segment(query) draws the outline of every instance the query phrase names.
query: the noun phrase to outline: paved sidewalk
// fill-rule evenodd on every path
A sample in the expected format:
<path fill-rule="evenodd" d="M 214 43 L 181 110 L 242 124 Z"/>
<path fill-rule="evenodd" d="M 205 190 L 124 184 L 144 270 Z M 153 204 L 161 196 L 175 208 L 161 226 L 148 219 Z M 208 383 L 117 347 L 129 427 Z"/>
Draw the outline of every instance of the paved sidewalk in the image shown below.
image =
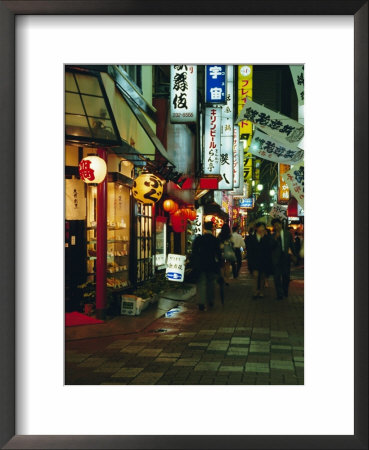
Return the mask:
<path fill-rule="evenodd" d="M 65 383 L 80 385 L 118 384 L 207 385 L 219 384 L 224 385 L 258 384 L 287 385 L 304 383 L 304 302 L 303 297 L 304 285 L 302 268 L 297 268 L 292 272 L 289 298 L 276 301 L 271 277 L 264 299 L 252 299 L 252 281 L 244 266 L 238 280 L 230 280 L 230 286 L 226 287 L 225 306 L 221 305 L 218 295 L 213 309 L 204 312 L 198 311 L 195 300 L 180 303 L 179 311 L 170 317 L 159 317 L 139 332 L 112 336 L 104 336 L 66 342 L 66 362 Z"/>

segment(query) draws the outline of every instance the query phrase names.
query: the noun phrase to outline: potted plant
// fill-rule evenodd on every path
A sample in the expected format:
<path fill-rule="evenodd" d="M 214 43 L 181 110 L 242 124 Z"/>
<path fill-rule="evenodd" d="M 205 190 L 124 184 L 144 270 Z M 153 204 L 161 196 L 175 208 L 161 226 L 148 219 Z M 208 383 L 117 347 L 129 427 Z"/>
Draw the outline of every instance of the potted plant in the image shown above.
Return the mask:
<path fill-rule="evenodd" d="M 80 307 L 81 311 L 88 315 L 93 314 L 96 306 L 96 283 L 91 281 L 87 281 L 87 282 L 82 284 L 76 287 L 80 290 Z"/>

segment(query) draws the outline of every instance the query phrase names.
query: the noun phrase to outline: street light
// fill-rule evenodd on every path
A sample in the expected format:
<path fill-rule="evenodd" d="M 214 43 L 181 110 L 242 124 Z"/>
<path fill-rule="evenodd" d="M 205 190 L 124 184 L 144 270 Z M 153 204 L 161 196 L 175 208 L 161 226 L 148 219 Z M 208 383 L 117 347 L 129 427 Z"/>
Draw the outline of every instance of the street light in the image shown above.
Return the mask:
<path fill-rule="evenodd" d="M 272 188 L 269 192 L 270 197 L 271 196 L 274 196 L 275 194 L 275 192 Z"/>
<path fill-rule="evenodd" d="M 263 185 L 262 184 L 258 184 L 257 186 L 257 190 L 260 191 L 264 190 L 263 189 Z"/>

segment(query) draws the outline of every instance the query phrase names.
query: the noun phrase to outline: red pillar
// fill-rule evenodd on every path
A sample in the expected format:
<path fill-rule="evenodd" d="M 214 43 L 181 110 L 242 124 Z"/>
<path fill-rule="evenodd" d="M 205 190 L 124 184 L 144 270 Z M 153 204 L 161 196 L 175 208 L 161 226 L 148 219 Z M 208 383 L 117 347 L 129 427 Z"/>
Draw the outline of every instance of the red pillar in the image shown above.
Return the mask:
<path fill-rule="evenodd" d="M 98 318 L 104 318 L 106 309 L 107 291 L 106 285 L 107 281 L 107 175 L 103 182 L 99 183 L 97 187 L 97 248 L 96 271 L 96 314 Z M 97 155 L 107 163 L 107 151 L 99 147 Z"/>

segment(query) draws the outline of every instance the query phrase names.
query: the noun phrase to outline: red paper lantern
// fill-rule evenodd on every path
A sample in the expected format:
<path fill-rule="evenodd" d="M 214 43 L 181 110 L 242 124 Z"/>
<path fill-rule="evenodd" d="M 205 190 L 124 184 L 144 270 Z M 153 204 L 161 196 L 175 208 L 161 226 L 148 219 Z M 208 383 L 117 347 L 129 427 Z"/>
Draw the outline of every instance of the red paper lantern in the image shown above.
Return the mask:
<path fill-rule="evenodd" d="M 168 212 L 172 214 L 176 212 L 178 209 L 178 204 L 174 201 L 172 199 L 168 199 L 163 202 L 163 209 Z"/>
<path fill-rule="evenodd" d="M 192 209 L 189 209 L 189 213 L 188 216 L 189 220 L 193 221 L 194 220 L 196 219 L 197 215 L 196 211 Z"/>
<path fill-rule="evenodd" d="M 172 227 L 174 232 L 182 232 L 186 230 L 187 223 L 187 219 L 186 214 L 182 211 L 184 210 L 179 210 L 172 214 L 171 217 Z"/>

